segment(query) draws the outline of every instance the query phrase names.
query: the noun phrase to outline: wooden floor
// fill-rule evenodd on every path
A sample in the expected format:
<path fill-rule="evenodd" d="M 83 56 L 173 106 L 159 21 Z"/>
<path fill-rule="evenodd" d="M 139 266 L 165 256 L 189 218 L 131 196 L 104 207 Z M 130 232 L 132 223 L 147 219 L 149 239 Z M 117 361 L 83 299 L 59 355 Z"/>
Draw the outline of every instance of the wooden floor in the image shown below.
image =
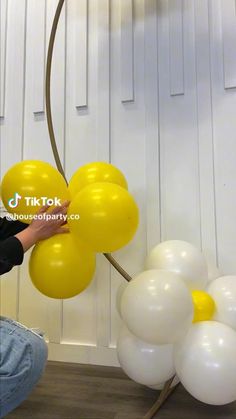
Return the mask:
<path fill-rule="evenodd" d="M 12 413 L 8 415 L 6 419 L 141 419 L 155 401 L 159 393 L 135 383 L 128 379 L 122 371 L 118 368 L 49 362 L 43 377 L 28 399 Z M 205 405 L 194 400 L 180 385 L 160 412 L 156 415 L 158 419 L 236 419 L 236 403 L 221 407 L 214 407 Z"/>

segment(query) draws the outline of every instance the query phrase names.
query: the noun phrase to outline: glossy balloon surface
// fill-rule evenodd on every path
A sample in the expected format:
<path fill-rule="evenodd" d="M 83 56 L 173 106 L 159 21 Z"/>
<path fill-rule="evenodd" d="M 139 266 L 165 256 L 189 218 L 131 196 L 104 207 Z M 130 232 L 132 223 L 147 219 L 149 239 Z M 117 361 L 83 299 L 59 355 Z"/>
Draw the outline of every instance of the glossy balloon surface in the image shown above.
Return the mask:
<path fill-rule="evenodd" d="M 35 160 L 24 160 L 11 167 L 6 173 L 3 178 L 1 188 L 1 195 L 5 208 L 11 213 L 15 213 L 23 217 L 19 220 L 30 224 L 34 214 L 46 203 L 46 199 L 53 200 L 57 204 L 56 199 L 60 205 L 65 201 L 70 199 L 70 197 L 66 182 L 58 170 L 46 162 Z M 29 198 L 34 198 L 38 201 L 33 200 Z M 52 205 L 53 207 L 57 205 Z"/>
<path fill-rule="evenodd" d="M 85 187 L 92 183 L 105 182 L 113 183 L 117 184 L 126 189 L 128 189 L 127 182 L 124 175 L 118 168 L 111 164 L 106 162 L 92 162 L 87 164 L 86 164 L 78 169 L 73 175 L 69 183 L 69 189 L 72 198 Z"/>
<path fill-rule="evenodd" d="M 215 320 L 226 324 L 233 328 L 236 332 L 236 276 L 224 276 L 216 279 L 210 283 L 207 290 L 214 300 L 216 305 L 216 310 L 214 316 Z"/>
<path fill-rule="evenodd" d="M 49 297 L 59 299 L 64 299 L 74 297 L 83 291 L 90 283 L 93 277 L 95 269 L 95 255 L 87 246 L 76 239 L 69 233 L 58 234 L 46 240 L 39 242 L 34 248 L 32 252 L 29 264 L 29 270 L 31 279 L 35 287 L 43 294 Z"/>
<path fill-rule="evenodd" d="M 194 315 L 193 322 L 205 321 L 210 320 L 212 319 L 216 309 L 215 303 L 213 299 L 209 294 L 204 291 L 200 290 L 195 290 L 193 291 L 192 292 L 192 296 L 194 304 Z"/>
<path fill-rule="evenodd" d="M 195 323 L 181 341 L 175 345 L 174 354 L 176 371 L 182 384 L 190 394 L 198 400 L 208 404 L 217 405 L 222 405 L 230 403 L 236 400 L 236 332 L 232 329 L 224 324 L 213 321 Z"/>
<path fill-rule="evenodd" d="M 205 289 L 208 279 L 207 264 L 204 255 L 194 246 L 188 242 L 177 240 L 170 240 L 161 243 L 152 249 L 146 260 L 146 269 L 162 269 L 180 274 L 185 281 L 190 290 L 199 289 Z"/>
<path fill-rule="evenodd" d="M 141 384 L 147 385 L 153 385 L 160 384 L 174 376 L 175 372 L 173 354 L 173 345 L 151 345 L 137 338 L 124 326 L 121 330 L 118 340 L 117 349 L 118 358 L 122 368 L 131 379 Z"/>
<path fill-rule="evenodd" d="M 193 304 L 191 294 L 185 284 L 177 274 L 170 272 L 158 270 L 150 270 L 143 272 L 132 280 L 124 291 L 121 300 L 121 315 L 129 330 L 136 336 L 142 340 L 152 344 L 171 344 L 181 338 L 191 325 L 193 317 Z"/>
<path fill-rule="evenodd" d="M 126 190 L 117 184 L 107 183 L 94 183 L 82 189 L 71 202 L 68 212 L 69 217 L 68 222 L 71 231 L 85 242 L 96 252 L 107 253 L 112 252 L 121 248 L 130 242 L 134 236 L 138 226 L 139 218 L 138 208 L 132 195 Z M 70 217 L 77 213 L 80 217 L 77 221 Z"/>

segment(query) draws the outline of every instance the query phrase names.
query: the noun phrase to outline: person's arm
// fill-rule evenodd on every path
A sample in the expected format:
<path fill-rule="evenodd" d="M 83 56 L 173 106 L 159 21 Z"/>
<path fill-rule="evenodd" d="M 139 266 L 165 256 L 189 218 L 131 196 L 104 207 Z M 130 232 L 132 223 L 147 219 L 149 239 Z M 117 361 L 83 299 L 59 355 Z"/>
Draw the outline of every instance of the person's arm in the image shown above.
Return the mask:
<path fill-rule="evenodd" d="M 13 236 L 6 239 L 0 242 L 0 275 L 1 275 L 9 271 L 16 265 L 20 265 L 23 261 L 24 253 L 31 247 L 39 241 L 50 237 L 56 234 L 61 233 L 65 233 L 69 230 L 62 225 L 66 223 L 59 215 L 66 215 L 69 202 L 67 201 L 61 206 L 55 208 L 49 213 L 55 215 L 56 213 L 59 217 L 56 219 L 50 219 L 46 220 L 34 219 L 30 225 L 26 225 L 26 227 Z M 45 213 L 49 207 L 45 206 L 37 213 L 40 214 Z"/>
<path fill-rule="evenodd" d="M 4 240 L 22 231 L 28 227 L 28 224 L 24 223 L 20 221 L 15 221 L 7 220 L 7 218 L 5 216 L 4 218 L 0 218 L 0 241 Z"/>
<path fill-rule="evenodd" d="M 0 275 L 1 275 L 9 271 L 16 265 L 20 265 L 23 261 L 24 252 L 23 247 L 21 243 L 15 236 L 7 238 L 7 239 L 0 242 Z"/>

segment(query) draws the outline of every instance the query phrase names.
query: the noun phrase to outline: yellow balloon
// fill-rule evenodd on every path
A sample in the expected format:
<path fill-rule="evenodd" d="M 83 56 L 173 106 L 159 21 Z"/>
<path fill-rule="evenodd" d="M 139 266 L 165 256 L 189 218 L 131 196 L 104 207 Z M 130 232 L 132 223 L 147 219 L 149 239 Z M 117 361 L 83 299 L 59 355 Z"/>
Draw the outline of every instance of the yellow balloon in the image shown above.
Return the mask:
<path fill-rule="evenodd" d="M 199 290 L 196 290 L 192 291 L 192 296 L 194 307 L 194 314 L 193 323 L 203 321 L 207 321 L 212 319 L 216 308 L 215 306 L 215 302 L 214 301 L 210 295 L 204 291 Z"/>
<path fill-rule="evenodd" d="M 31 279 L 35 287 L 43 294 L 49 297 L 57 299 L 65 299 L 73 297 L 82 292 L 90 283 L 93 277 L 95 269 L 95 255 L 86 245 L 82 243 L 75 237 L 68 233 L 54 235 L 48 239 L 40 242 L 35 246 L 32 252 L 29 263 L 29 271 Z"/>
<path fill-rule="evenodd" d="M 82 189 L 71 202 L 68 211 L 68 223 L 72 233 L 76 233 L 80 239 L 88 243 L 94 251 L 104 253 L 112 252 L 121 248 L 129 242 L 133 238 L 138 226 L 139 217 L 138 208 L 132 195 L 126 190 L 117 184 L 107 183 L 94 183 Z M 76 215 L 80 217 L 79 219 L 73 219 Z"/>
<path fill-rule="evenodd" d="M 69 199 L 70 197 L 66 182 L 60 172 L 48 163 L 46 162 L 35 160 L 26 160 L 18 163 L 11 167 L 3 177 L 1 188 L 1 194 L 4 205 L 8 212 L 18 214 L 22 222 L 30 223 L 34 214 L 45 204 L 46 204 L 46 198 L 50 200 L 47 202 L 52 203 L 52 207 Z M 31 198 L 37 198 L 34 202 Z"/>
<path fill-rule="evenodd" d="M 113 183 L 117 184 L 126 189 L 128 189 L 127 181 L 121 171 L 117 168 L 111 164 L 104 162 L 92 162 L 81 167 L 75 172 L 71 179 L 69 183 L 69 190 L 72 198 L 82 189 L 88 185 L 93 183 L 102 182 L 106 182 Z"/>

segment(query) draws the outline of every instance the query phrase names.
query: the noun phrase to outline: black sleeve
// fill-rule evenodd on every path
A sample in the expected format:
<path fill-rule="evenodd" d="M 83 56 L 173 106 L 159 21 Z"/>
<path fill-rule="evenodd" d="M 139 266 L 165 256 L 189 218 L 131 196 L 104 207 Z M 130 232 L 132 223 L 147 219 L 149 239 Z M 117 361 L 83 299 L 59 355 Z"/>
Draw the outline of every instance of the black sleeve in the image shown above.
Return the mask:
<path fill-rule="evenodd" d="M 23 262 L 24 252 L 23 247 L 20 241 L 14 235 L 22 231 L 29 226 L 28 225 L 19 221 L 10 221 L 5 218 L 0 218 L 0 275 L 1 275 L 11 270 L 15 265 L 19 265 Z"/>
<path fill-rule="evenodd" d="M 26 228 L 29 227 L 27 226 L 29 225 L 19 221 L 11 221 L 6 219 L 6 217 L 2 218 L 0 218 L 0 241 L 3 240 L 4 240 L 22 231 Z"/>
<path fill-rule="evenodd" d="M 11 270 L 15 265 L 19 265 L 23 262 L 24 252 L 23 247 L 21 243 L 15 236 L 8 238 L 7 239 L 0 242 L 0 275 L 1 275 Z"/>

